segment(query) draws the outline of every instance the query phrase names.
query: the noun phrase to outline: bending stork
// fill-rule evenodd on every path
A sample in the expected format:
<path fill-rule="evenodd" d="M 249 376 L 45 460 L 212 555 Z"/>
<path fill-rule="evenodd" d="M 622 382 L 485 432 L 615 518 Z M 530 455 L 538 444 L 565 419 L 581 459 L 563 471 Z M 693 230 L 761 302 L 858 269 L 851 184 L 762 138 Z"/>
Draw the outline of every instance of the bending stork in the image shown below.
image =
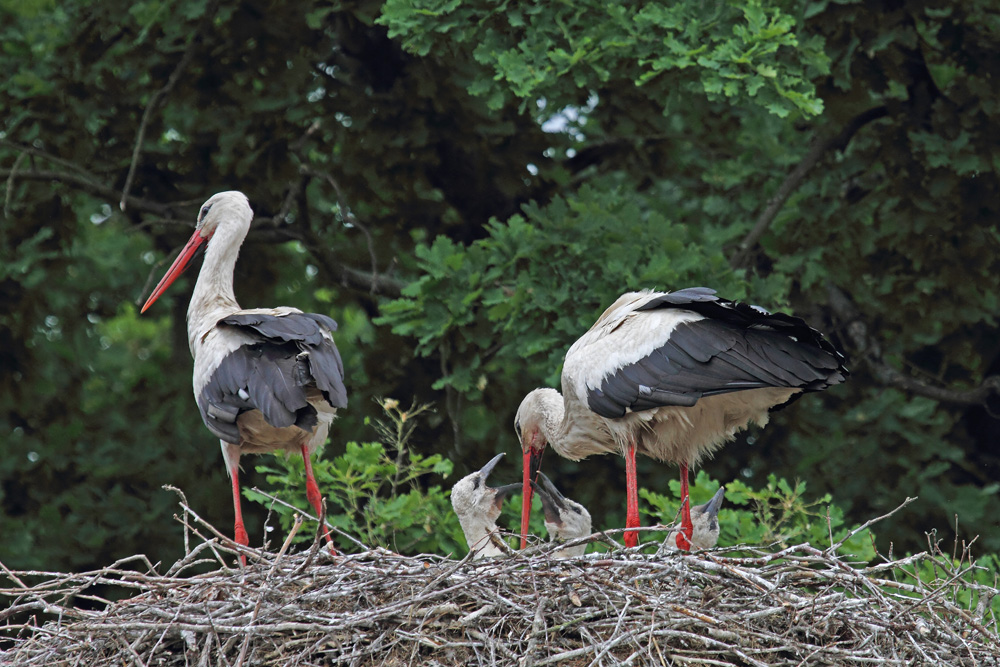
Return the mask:
<path fill-rule="evenodd" d="M 503 553 L 498 546 L 494 544 L 491 535 L 499 533 L 495 523 L 500 514 L 503 501 L 511 495 L 521 490 L 521 484 L 512 484 L 497 488 L 487 486 L 486 481 L 504 454 L 502 453 L 494 457 L 481 469 L 459 480 L 452 488 L 451 497 L 452 505 L 464 532 L 470 551 L 474 551 L 474 559 L 490 556 L 497 556 Z"/>
<path fill-rule="evenodd" d="M 699 286 L 670 293 L 647 291 L 624 294 L 602 314 L 592 328 L 571 346 L 565 357 L 561 381 L 563 395 L 551 388 L 535 389 L 523 399 L 514 421 L 524 455 L 522 549 L 532 497 L 531 485 L 547 442 L 562 456 L 575 461 L 594 454 L 619 453 L 626 457 L 627 528 L 639 527 L 635 458 L 637 450 L 657 460 L 677 462 L 681 468 L 682 530 L 677 537 L 678 548 L 689 549 L 692 531 L 688 494 L 688 469 L 751 423 L 766 425 L 770 409 L 787 404 L 801 392 L 820 391 L 846 380 L 845 358 L 823 335 L 798 318 L 715 297 L 715 291 Z M 638 545 L 637 531 L 625 532 L 627 546 Z"/>
<path fill-rule="evenodd" d="M 544 524 L 551 541 L 564 542 L 590 535 L 592 531 L 592 522 L 590 514 L 584 506 L 563 496 L 546 475 L 539 471 L 538 476 L 540 483 L 530 480 L 534 491 L 538 492 L 542 503 L 545 520 Z M 559 549 L 553 552 L 553 557 L 564 558 L 582 556 L 586 551 L 586 543 Z"/>
<path fill-rule="evenodd" d="M 253 214 L 245 194 L 231 190 L 214 195 L 202 206 L 195 231 L 142 308 L 144 313 L 189 265 L 197 250 L 206 245 L 205 258 L 192 295 L 187 315 L 189 347 L 194 359 L 193 389 L 204 423 L 220 440 L 223 457 L 231 478 L 235 518 L 235 541 L 246 546 L 249 539 L 242 519 L 238 471 L 241 454 L 285 451 L 301 453 L 305 465 L 307 497 L 318 516 L 322 516 L 321 496 L 313 475 L 310 456 L 325 440 L 337 410 L 347 406 L 342 360 L 332 338 L 338 324 L 326 315 L 304 313 L 292 307 L 242 310 L 234 297 L 233 275 L 239 249 L 249 230 Z M 332 550 L 332 540 L 325 526 L 323 531 Z"/>

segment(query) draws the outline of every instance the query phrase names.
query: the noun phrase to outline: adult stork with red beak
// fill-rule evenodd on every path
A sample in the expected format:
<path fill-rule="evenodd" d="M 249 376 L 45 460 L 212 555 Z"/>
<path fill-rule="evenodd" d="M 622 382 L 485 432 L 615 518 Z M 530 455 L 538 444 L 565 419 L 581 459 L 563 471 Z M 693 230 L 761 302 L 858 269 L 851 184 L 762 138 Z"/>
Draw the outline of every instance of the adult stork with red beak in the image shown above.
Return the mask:
<path fill-rule="evenodd" d="M 523 549 L 532 497 L 532 486 L 546 443 L 562 456 L 576 461 L 594 454 L 619 453 L 626 457 L 627 528 L 639 527 L 635 455 L 637 451 L 655 459 L 678 463 L 681 472 L 682 527 L 676 538 L 678 548 L 690 549 L 693 529 L 688 494 L 688 470 L 751 423 L 765 426 L 770 410 L 786 405 L 804 392 L 819 391 L 842 382 L 848 377 L 844 355 L 817 331 L 798 318 L 717 297 L 712 289 L 696 287 L 670 293 L 649 291 L 627 293 L 618 298 L 566 353 L 561 379 L 562 393 L 550 388 L 535 389 L 524 398 L 514 419 L 524 456 L 522 535 Z M 638 545 L 637 531 L 625 532 L 627 546 Z"/>
<path fill-rule="evenodd" d="M 338 324 L 326 315 L 306 313 L 294 308 L 242 309 L 234 298 L 233 277 L 239 250 L 249 230 L 253 214 L 246 196 L 239 191 L 216 193 L 202 206 L 194 233 L 141 309 L 144 313 L 186 269 L 199 249 L 205 248 L 205 258 L 193 291 L 187 315 L 188 343 L 194 360 L 193 391 L 205 426 L 220 439 L 223 457 L 232 481 L 236 543 L 249 544 L 240 508 L 239 461 L 241 454 L 285 451 L 301 453 L 305 465 L 307 498 L 319 517 L 322 513 L 321 496 L 313 474 L 310 457 L 325 440 L 337 410 L 347 406 L 342 360 L 332 338 Z M 323 531 L 332 549 L 332 540 L 325 526 Z"/>

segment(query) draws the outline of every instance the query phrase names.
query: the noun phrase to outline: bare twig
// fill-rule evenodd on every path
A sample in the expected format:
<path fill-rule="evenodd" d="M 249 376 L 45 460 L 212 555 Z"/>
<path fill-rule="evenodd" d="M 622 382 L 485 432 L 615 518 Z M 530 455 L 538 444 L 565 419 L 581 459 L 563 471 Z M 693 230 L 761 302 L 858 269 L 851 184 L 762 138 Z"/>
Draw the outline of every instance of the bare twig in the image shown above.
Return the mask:
<path fill-rule="evenodd" d="M 328 173 L 313 170 L 303 166 L 300 170 L 314 177 L 324 179 L 335 192 L 341 217 L 344 223 L 357 228 L 363 233 L 366 239 L 368 253 L 371 265 L 371 294 L 375 295 L 379 280 L 378 265 L 372 236 L 366 225 L 361 222 L 352 212 L 346 202 L 338 182 Z"/>
<path fill-rule="evenodd" d="M 885 116 L 888 112 L 885 107 L 876 107 L 863 112 L 848 122 L 840 132 L 832 136 L 817 136 L 806 155 L 786 177 L 757 219 L 753 228 L 740 242 L 730 260 L 730 265 L 734 268 L 746 267 L 755 246 L 774 220 L 789 197 L 797 189 L 811 169 L 830 151 L 835 149 L 843 150 L 857 131 L 869 123 Z"/>
<path fill-rule="evenodd" d="M 15 175 L 24 159 L 28 158 L 28 153 L 21 151 L 10 170 L 6 183 L 4 203 L 3 209 L 5 218 L 10 218 L 10 210 L 15 180 Z"/>
<path fill-rule="evenodd" d="M 10 649 L 0 653 L 0 662 L 29 667 L 95 664 L 196 665 L 414 664 L 531 666 L 584 664 L 769 665 L 830 664 L 859 667 L 941 664 L 998 665 L 997 610 L 988 603 L 1000 590 L 972 581 L 971 555 L 963 554 L 961 564 L 932 544 L 930 552 L 858 570 L 832 551 L 801 544 L 775 550 L 745 545 L 689 554 L 646 555 L 630 550 L 558 560 L 538 548 L 495 558 L 453 560 L 432 555 L 407 556 L 365 547 L 332 563 L 293 549 L 297 523 L 276 555 L 258 550 L 250 567 L 185 575 L 200 552 L 220 546 L 215 537 L 197 545 L 162 576 L 144 558 L 134 556 L 92 573 L 28 572 L 0 573 L 0 597 L 9 601 L 0 630 Z M 123 587 L 132 597 L 103 603 L 93 589 L 109 585 Z M 914 578 L 916 564 L 930 561 L 938 572 L 924 581 Z M 75 607 L 74 599 L 92 599 L 103 608 L 91 610 Z M 193 524 L 203 524 L 185 505 L 184 514 Z M 220 532 L 206 525 L 209 536 Z"/>
<path fill-rule="evenodd" d="M 213 0 L 207 6 L 198 26 L 192 34 L 182 56 L 168 78 L 167 82 L 151 97 L 144 111 L 133 147 L 133 152 L 129 168 L 122 191 L 119 205 L 122 212 L 126 210 L 129 195 L 138 165 L 146 132 L 153 113 L 159 105 L 173 89 L 195 54 L 200 43 L 202 34 L 211 23 L 214 18 L 218 4 L 218 0 Z"/>
<path fill-rule="evenodd" d="M 86 174 L 66 171 L 44 170 L 34 170 L 16 171 L 16 177 L 20 180 L 55 181 L 66 183 L 82 191 L 111 202 L 120 199 L 120 192 L 102 183 L 94 177 Z M 169 218 L 175 204 L 166 204 L 136 197 L 129 197 L 129 204 L 133 209 Z M 14 170 L 0 170 L 0 178 L 10 178 Z"/>
<path fill-rule="evenodd" d="M 855 535 L 865 530 L 875 523 L 883 520 L 895 514 L 913 502 L 917 500 L 917 497 L 907 497 L 906 500 L 894 509 L 884 515 L 868 520 L 862 525 L 855 528 L 850 531 L 843 537 L 835 543 L 832 543 L 827 549 L 827 551 L 834 552 Z"/>
<path fill-rule="evenodd" d="M 902 373 L 883 360 L 880 342 L 869 332 L 867 323 L 848 295 L 835 285 L 829 283 L 828 290 L 830 307 L 844 327 L 851 342 L 857 351 L 857 356 L 865 361 L 876 379 L 884 385 L 898 388 L 906 392 L 944 402 L 968 405 L 983 405 L 993 416 L 1000 416 L 1000 376 L 989 376 L 977 387 L 970 389 L 952 389 L 932 385 Z"/>

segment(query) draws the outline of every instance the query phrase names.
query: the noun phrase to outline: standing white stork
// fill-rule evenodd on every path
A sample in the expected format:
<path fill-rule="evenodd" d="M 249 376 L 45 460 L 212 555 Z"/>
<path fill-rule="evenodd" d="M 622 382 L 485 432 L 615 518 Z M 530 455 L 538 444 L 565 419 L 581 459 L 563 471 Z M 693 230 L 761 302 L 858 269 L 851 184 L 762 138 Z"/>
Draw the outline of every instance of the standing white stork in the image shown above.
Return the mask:
<path fill-rule="evenodd" d="M 688 493 L 688 469 L 751 423 L 766 425 L 769 409 L 786 404 L 801 392 L 820 391 L 846 380 L 845 357 L 817 331 L 798 318 L 717 297 L 714 290 L 698 286 L 669 293 L 649 291 L 627 293 L 618 298 L 566 353 L 561 380 L 563 395 L 551 388 L 535 389 L 524 398 L 514 420 L 524 455 L 522 549 L 532 499 L 530 481 L 535 476 L 546 442 L 563 457 L 579 460 L 593 454 L 620 453 L 626 457 L 627 528 L 639 527 L 635 458 L 637 450 L 657 460 L 677 462 L 681 470 L 682 530 L 676 541 L 681 549 L 689 548 L 692 531 Z M 627 546 L 639 544 L 636 530 L 624 533 Z"/>
<path fill-rule="evenodd" d="M 491 556 L 497 556 L 503 553 L 493 542 L 491 536 L 498 532 L 496 521 L 500 514 L 503 501 L 511 495 L 521 490 L 521 484 L 512 484 L 496 488 L 489 487 L 486 483 L 489 476 L 504 454 L 500 453 L 479 470 L 458 481 L 453 487 L 451 493 L 451 501 L 455 512 L 459 519 L 470 550 L 475 552 L 474 559 Z"/>
<path fill-rule="evenodd" d="M 531 480 L 532 488 L 538 492 L 542 502 L 545 527 L 552 541 L 564 542 L 590 535 L 592 531 L 592 517 L 584 506 L 563 496 L 547 476 L 539 470 L 538 475 L 540 483 Z M 587 545 L 582 544 L 559 549 L 553 552 L 553 557 L 564 558 L 581 556 L 585 553 Z"/>
<path fill-rule="evenodd" d="M 193 389 L 204 423 L 220 440 L 222 453 L 231 478 L 235 516 L 235 541 L 247 546 L 248 536 L 242 519 L 238 471 L 240 454 L 284 450 L 302 454 L 305 466 L 307 499 L 321 517 L 321 496 L 312 472 L 310 456 L 324 442 L 337 410 L 347 405 L 342 361 L 332 336 L 338 325 L 328 316 L 303 312 L 292 307 L 242 310 L 234 297 L 233 276 L 239 250 L 249 230 L 253 213 L 246 196 L 239 191 L 216 193 L 202 206 L 195 231 L 140 311 L 144 313 L 189 265 L 197 250 L 207 244 L 205 258 L 192 295 L 187 315 L 189 347 L 194 360 Z M 332 550 L 332 540 L 325 526 L 323 531 Z"/>

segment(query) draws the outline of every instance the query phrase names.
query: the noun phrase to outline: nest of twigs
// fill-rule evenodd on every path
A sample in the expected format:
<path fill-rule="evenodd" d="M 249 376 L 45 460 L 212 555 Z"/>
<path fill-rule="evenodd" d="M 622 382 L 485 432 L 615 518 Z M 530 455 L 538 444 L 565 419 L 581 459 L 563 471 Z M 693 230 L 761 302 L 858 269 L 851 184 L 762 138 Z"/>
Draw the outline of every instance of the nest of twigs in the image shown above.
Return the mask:
<path fill-rule="evenodd" d="M 237 546 L 186 509 L 184 520 L 198 544 L 162 575 L 141 555 L 98 571 L 76 574 L 7 571 L 0 594 L 11 602 L 0 618 L 7 650 L 0 653 L 0 665 L 273 666 L 348 664 L 371 665 L 731 665 L 1000 665 L 1000 632 L 989 602 L 1000 590 L 967 582 L 972 563 L 960 565 L 937 550 L 872 566 L 854 567 L 833 552 L 803 544 L 782 549 L 726 548 L 697 553 L 641 554 L 621 549 L 562 561 L 552 557 L 553 546 L 544 545 L 492 559 L 459 561 L 436 556 L 406 557 L 380 549 L 333 557 L 317 542 L 304 553 L 289 553 L 289 539 L 276 554 Z M 133 590 L 133 597 L 87 612 L 72 603 L 107 583 Z M 939 566 L 940 576 L 933 584 L 905 583 L 919 561 L 931 559 Z M 207 561 L 220 566 L 208 574 L 192 574 Z M 249 555 L 249 567 L 234 567 L 237 552 Z"/>

